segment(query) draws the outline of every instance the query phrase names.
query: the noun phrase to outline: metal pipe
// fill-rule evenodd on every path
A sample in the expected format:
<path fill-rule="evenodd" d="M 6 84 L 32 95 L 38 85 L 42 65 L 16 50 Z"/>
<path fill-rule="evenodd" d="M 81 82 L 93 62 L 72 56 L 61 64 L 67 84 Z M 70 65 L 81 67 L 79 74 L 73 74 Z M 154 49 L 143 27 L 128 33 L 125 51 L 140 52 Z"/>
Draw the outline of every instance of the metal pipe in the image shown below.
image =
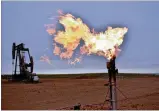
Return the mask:
<path fill-rule="evenodd" d="M 15 66 L 14 75 L 16 75 L 16 74 L 17 70 L 16 72 L 17 68 L 17 60 L 18 52 L 16 50 L 16 59 Z"/>
<path fill-rule="evenodd" d="M 117 101 L 116 86 L 116 75 L 117 71 L 116 73 L 115 61 L 115 57 L 111 59 L 107 64 L 108 71 L 109 81 L 109 85 L 110 93 L 109 94 L 110 98 L 109 102 L 110 100 L 110 107 L 111 105 L 110 110 L 116 110 L 117 108 Z"/>

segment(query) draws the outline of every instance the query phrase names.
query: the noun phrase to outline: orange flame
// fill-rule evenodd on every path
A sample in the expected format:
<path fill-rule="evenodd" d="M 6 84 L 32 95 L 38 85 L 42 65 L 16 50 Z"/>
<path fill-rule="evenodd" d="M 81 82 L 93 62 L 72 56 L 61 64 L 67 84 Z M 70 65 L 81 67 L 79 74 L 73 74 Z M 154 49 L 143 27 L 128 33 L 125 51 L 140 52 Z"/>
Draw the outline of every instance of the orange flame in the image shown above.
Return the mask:
<path fill-rule="evenodd" d="M 120 50 L 119 47 L 123 42 L 124 35 L 127 33 L 128 29 L 129 28 L 123 27 L 125 28 L 116 28 L 108 27 L 106 31 L 98 33 L 94 31 L 94 29 L 91 31 L 89 27 L 84 23 L 83 22 L 81 18 L 76 18 L 72 15 L 68 13 L 69 14 L 64 14 L 61 10 L 57 11 L 60 13 L 59 18 L 59 23 L 63 25 L 65 29 L 65 31 L 58 31 L 51 27 L 47 27 L 47 32 L 50 34 L 55 36 L 54 39 L 55 42 L 64 46 L 62 47 L 67 50 L 64 52 L 61 51 L 60 48 L 55 45 L 54 53 L 55 55 L 59 55 L 61 59 L 69 59 L 71 58 L 73 54 L 75 49 L 76 49 L 80 42 L 80 40 L 84 40 L 84 44 L 85 43 L 81 48 L 80 46 L 80 54 L 88 54 L 86 55 L 95 54 L 101 56 L 103 56 L 109 60 L 115 55 L 116 57 Z M 73 61 L 72 65 L 74 63 Z"/>
<path fill-rule="evenodd" d="M 52 65 L 52 64 L 48 56 L 45 55 L 40 57 L 40 61 L 46 62 L 51 65 Z"/>

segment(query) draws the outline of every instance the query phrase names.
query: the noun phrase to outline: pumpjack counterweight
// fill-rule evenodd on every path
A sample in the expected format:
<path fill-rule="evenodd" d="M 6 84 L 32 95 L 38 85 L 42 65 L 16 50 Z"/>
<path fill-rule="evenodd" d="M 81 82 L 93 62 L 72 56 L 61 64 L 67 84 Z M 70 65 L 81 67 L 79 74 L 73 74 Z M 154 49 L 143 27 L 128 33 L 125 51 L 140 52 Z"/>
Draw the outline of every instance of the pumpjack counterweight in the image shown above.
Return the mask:
<path fill-rule="evenodd" d="M 12 62 L 14 71 L 13 72 L 12 76 L 12 80 L 17 80 L 21 81 L 24 80 L 30 82 L 35 82 L 33 81 L 39 82 L 39 80 L 38 76 L 34 73 L 33 72 L 34 66 L 33 57 L 30 55 L 29 48 L 25 48 L 23 43 L 22 43 L 18 45 L 15 44 L 17 43 L 13 43 L 12 48 Z M 26 63 L 26 59 L 25 57 L 26 53 L 28 54 L 29 58 L 29 63 Z"/>

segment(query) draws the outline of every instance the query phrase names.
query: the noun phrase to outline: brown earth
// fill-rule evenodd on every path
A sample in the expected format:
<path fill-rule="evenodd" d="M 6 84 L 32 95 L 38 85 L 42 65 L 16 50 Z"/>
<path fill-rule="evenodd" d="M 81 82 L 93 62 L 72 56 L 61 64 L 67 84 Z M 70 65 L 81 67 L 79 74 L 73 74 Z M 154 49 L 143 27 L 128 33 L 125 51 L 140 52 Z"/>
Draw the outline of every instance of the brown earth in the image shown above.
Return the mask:
<path fill-rule="evenodd" d="M 64 108 L 65 109 L 70 109 L 71 106 L 73 106 L 78 103 L 80 103 L 83 109 L 106 109 L 109 105 L 106 101 L 103 108 L 102 105 L 104 104 L 100 104 L 98 103 L 103 103 L 108 90 L 108 87 L 104 86 L 105 83 L 107 83 L 107 79 L 102 78 L 90 79 L 73 79 L 65 78 L 57 79 L 49 78 L 51 79 L 46 78 L 45 80 L 44 78 L 40 80 L 43 83 L 35 84 L 15 83 L 11 83 L 5 80 L 2 80 L 2 110 L 8 110 L 12 109 L 13 110 L 51 110 Z M 118 91 L 118 109 L 129 109 L 152 110 L 159 110 L 159 77 L 144 77 L 142 78 L 118 78 L 118 87 L 121 91 L 128 99 L 124 99 L 126 98 Z M 97 105 L 89 105 L 89 106 L 86 104 L 99 104 Z M 65 108 L 65 107 L 69 107 L 69 108 Z"/>

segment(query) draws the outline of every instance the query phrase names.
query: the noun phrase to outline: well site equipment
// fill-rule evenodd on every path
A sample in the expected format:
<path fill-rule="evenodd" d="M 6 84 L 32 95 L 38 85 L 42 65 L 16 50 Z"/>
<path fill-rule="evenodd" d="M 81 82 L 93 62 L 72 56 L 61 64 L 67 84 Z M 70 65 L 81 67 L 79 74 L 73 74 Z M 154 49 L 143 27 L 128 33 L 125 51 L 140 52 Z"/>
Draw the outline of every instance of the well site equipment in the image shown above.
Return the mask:
<path fill-rule="evenodd" d="M 34 82 L 39 82 L 39 77 L 35 74 L 37 73 L 33 73 L 34 65 L 33 57 L 30 55 L 29 48 L 25 48 L 24 45 L 24 43 L 22 43 L 18 45 L 15 44 L 17 43 L 13 43 L 12 48 L 12 62 L 13 68 L 12 77 L 12 81 L 19 81 Z M 28 54 L 29 59 L 29 63 L 26 62 L 26 54 Z"/>

